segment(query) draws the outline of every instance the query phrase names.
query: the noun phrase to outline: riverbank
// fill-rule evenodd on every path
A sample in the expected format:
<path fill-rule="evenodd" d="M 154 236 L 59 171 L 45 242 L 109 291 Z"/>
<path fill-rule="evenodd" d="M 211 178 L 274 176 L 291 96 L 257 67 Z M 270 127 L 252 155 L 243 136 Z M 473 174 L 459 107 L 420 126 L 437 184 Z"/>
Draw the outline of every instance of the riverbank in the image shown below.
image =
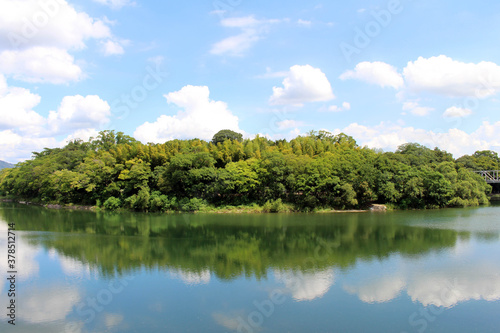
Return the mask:
<path fill-rule="evenodd" d="M 197 210 L 192 211 L 172 210 L 164 211 L 165 214 L 174 213 L 196 213 L 219 214 L 251 214 L 274 213 L 304 213 L 304 212 L 321 214 L 330 213 L 351 213 L 374 212 L 383 212 L 389 210 L 393 210 L 394 208 L 387 205 L 375 204 L 372 205 L 366 209 L 347 209 L 341 210 L 330 208 L 319 208 L 321 207 L 306 211 L 294 208 L 292 205 L 286 204 L 279 206 L 270 206 L 265 204 L 261 206 L 257 204 L 250 205 L 228 206 L 222 206 L 218 207 L 214 206 L 204 206 Z M 76 205 L 70 204 L 65 205 L 59 204 L 49 204 L 38 202 L 23 200 L 18 200 L 11 198 L 0 198 L 0 202 L 9 202 L 21 204 L 39 206 L 51 209 L 62 209 L 88 211 L 110 211 L 110 210 L 97 206 Z M 120 212 L 129 212 L 130 210 L 122 208 L 113 211 Z"/>
<path fill-rule="evenodd" d="M 69 204 L 71 205 L 51 204 L 47 204 L 39 202 L 30 201 L 24 200 L 19 200 L 8 198 L 0 198 L 0 202 L 9 202 L 27 205 L 32 205 L 39 206 L 51 209 L 59 209 L 80 210 L 87 210 L 94 211 L 98 209 L 100 209 L 99 208 L 95 206 L 75 205 Z"/>

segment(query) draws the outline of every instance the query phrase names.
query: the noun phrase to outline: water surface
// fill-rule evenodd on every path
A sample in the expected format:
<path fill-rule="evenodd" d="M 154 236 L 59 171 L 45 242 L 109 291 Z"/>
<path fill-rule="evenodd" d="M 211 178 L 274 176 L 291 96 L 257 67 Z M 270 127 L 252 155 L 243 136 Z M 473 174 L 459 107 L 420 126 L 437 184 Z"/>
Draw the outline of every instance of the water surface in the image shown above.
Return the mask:
<path fill-rule="evenodd" d="M 500 325 L 500 206 L 461 209 L 375 213 L 323 214 L 260 214 L 254 215 L 184 214 L 158 215 L 51 210 L 39 207 L 2 203 L 0 209 L 0 277 L 7 274 L 7 223 L 16 223 L 18 280 L 16 328 L 10 327 L 5 316 L 0 323 L 1 332 L 284 332 L 498 332 Z M 8 283 L 4 277 L 0 282 L 0 305 L 4 310 L 7 305 Z"/>

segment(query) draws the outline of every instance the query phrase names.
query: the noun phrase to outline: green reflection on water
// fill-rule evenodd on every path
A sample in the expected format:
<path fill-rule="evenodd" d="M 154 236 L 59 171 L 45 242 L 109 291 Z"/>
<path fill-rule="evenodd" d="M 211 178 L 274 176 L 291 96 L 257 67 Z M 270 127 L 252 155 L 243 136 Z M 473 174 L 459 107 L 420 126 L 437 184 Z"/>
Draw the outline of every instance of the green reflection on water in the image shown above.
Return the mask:
<path fill-rule="evenodd" d="M 213 214 L 169 215 L 154 215 L 131 213 L 114 214 L 101 212 L 54 210 L 39 207 L 2 204 L 0 219 L 9 222 L 15 222 L 18 230 L 51 232 L 30 234 L 28 239 L 33 244 L 42 246 L 88 264 L 105 276 L 128 273 L 142 268 L 153 269 L 176 269 L 196 273 L 209 270 L 221 279 L 228 280 L 242 276 L 264 278 L 270 269 L 283 269 L 307 271 L 314 271 L 330 267 L 349 268 L 359 260 L 378 260 L 397 252 L 405 256 L 414 256 L 455 246 L 458 239 L 470 237 L 470 232 L 414 225 L 419 220 L 420 212 L 400 212 L 381 214 L 363 213 L 341 214 L 301 214 L 217 215 Z M 442 211 L 443 216 L 457 212 Z M 487 233 L 481 237 L 493 237 Z"/>

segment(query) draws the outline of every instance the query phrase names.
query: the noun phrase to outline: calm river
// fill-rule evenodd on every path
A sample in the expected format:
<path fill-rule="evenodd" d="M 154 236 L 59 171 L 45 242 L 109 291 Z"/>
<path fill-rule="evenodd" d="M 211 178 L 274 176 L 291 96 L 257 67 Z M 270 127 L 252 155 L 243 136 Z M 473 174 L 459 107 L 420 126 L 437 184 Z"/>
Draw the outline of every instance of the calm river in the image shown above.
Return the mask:
<path fill-rule="evenodd" d="M 377 213 L 226 215 L 222 214 L 181 214 L 163 215 L 52 210 L 39 207 L 2 203 L 0 209 L 0 282 L 1 332 L 180 332 L 399 332 L 500 332 L 500 206 L 475 208 Z M 16 225 L 16 326 L 8 325 L 9 288 L 7 254 L 7 229 L 10 222 Z"/>

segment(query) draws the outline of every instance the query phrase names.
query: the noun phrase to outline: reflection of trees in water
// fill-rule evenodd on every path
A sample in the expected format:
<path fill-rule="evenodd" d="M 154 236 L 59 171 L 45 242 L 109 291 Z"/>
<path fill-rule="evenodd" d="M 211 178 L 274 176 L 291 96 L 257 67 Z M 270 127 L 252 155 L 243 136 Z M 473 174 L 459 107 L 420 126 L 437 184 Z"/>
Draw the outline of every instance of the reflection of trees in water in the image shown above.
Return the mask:
<path fill-rule="evenodd" d="M 454 247 L 460 233 L 453 230 L 433 229 L 406 225 L 395 221 L 400 214 L 364 214 L 306 215 L 172 215 L 116 214 L 43 209 L 39 207 L 22 206 L 21 208 L 0 210 L 0 218 L 6 221 L 15 221 L 18 230 L 51 231 L 50 234 L 32 234 L 29 241 L 85 263 L 107 275 L 119 274 L 141 268 L 178 270 L 200 276 L 208 270 L 223 279 L 232 279 L 243 275 L 264 278 L 269 269 L 312 271 L 324 270 L 332 266 L 344 268 L 353 265 L 358 259 L 369 260 L 380 259 L 397 252 L 406 255 L 416 255 L 445 247 Z M 460 236 L 469 236 L 466 232 Z"/>

